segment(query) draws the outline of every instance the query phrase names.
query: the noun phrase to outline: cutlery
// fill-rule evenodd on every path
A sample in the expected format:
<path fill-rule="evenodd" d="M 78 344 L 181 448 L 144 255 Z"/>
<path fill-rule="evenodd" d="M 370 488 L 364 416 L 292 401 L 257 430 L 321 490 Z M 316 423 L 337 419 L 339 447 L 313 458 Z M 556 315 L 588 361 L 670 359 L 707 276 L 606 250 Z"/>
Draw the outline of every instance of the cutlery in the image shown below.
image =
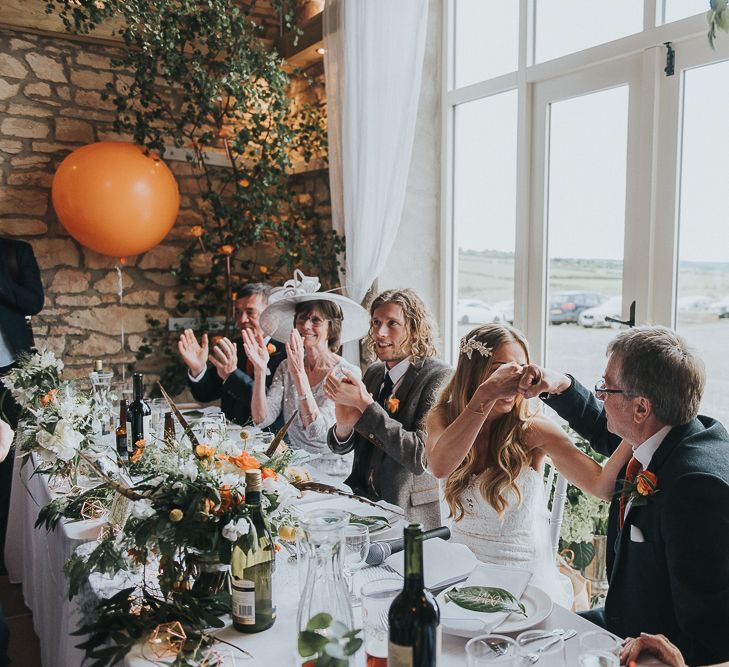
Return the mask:
<path fill-rule="evenodd" d="M 502 641 L 496 640 L 484 640 L 484 643 L 486 643 L 492 651 L 499 655 L 506 655 L 506 649 L 507 643 Z"/>
<path fill-rule="evenodd" d="M 559 628 L 557 629 L 550 630 L 538 635 L 536 635 L 521 643 L 529 643 L 553 637 L 562 636 L 567 632 L 563 629 Z"/>
<path fill-rule="evenodd" d="M 561 639 L 565 641 L 573 637 L 578 633 L 573 629 L 566 632 L 562 635 L 555 636 L 535 651 L 524 656 L 528 659 L 530 664 L 536 663 L 540 658 L 543 652 L 550 648 Z"/>

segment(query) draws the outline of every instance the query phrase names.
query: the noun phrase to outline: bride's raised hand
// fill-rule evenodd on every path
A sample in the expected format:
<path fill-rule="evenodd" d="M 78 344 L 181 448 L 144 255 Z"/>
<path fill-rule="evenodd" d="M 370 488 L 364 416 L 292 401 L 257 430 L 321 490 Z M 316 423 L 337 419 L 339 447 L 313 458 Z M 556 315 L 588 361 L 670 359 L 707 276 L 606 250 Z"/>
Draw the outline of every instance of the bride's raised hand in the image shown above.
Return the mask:
<path fill-rule="evenodd" d="M 513 398 L 518 391 L 519 383 L 523 373 L 523 367 L 515 362 L 508 362 L 497 367 L 479 386 L 476 391 L 475 395 L 477 399 L 484 402 L 494 400 Z"/>
<path fill-rule="evenodd" d="M 257 336 L 248 329 L 243 329 L 241 333 L 244 348 L 247 358 L 256 369 L 265 373 L 269 362 L 270 356 L 267 347 L 264 343 L 262 336 Z"/>

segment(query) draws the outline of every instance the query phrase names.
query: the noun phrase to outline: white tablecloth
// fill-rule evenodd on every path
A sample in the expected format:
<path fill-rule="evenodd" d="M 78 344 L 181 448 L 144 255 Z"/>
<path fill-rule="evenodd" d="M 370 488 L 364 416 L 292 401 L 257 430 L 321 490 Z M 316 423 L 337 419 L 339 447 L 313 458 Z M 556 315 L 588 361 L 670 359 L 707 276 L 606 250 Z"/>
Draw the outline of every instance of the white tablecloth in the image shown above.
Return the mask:
<path fill-rule="evenodd" d="M 40 640 L 41 657 L 44 667 L 71 667 L 82 664 L 83 652 L 74 647 L 83 639 L 68 634 L 78 628 L 81 614 L 75 601 L 68 601 L 68 588 L 63 567 L 77 544 L 97 538 L 99 522 L 60 523 L 54 531 L 48 532 L 43 528 L 34 528 L 39 509 L 51 501 L 52 495 L 45 476 L 32 474 L 34 465 L 30 461 L 21 469 L 22 458 L 16 456 L 11 495 L 9 522 L 6 542 L 5 559 L 9 580 L 14 583 L 21 582 L 25 604 L 33 613 L 34 629 Z"/>
<path fill-rule="evenodd" d="M 52 496 L 44 476 L 31 477 L 32 465 L 28 465 L 21 471 L 17 460 L 11 500 L 11 510 L 5 556 L 10 581 L 23 583 L 23 591 L 26 604 L 33 612 L 34 626 L 41 643 L 41 654 L 44 667 L 74 667 L 81 664 L 84 653 L 73 647 L 82 640 L 68 635 L 78 627 L 80 616 L 75 604 L 68 601 L 67 586 L 63 572 L 64 564 L 78 543 L 94 539 L 98 531 L 99 522 L 62 523 L 51 533 L 34 527 L 39 508 L 48 503 Z M 296 565 L 290 562 L 284 550 L 279 555 L 274 583 L 278 616 L 273 628 L 255 635 L 244 635 L 229 627 L 218 633 L 220 637 L 248 651 L 254 657 L 248 658 L 233 650 L 236 665 L 259 665 L 267 667 L 282 667 L 296 664 L 296 619 L 299 591 Z M 536 628 L 573 628 L 580 632 L 597 629 L 594 625 L 562 607 L 555 606 L 550 616 Z M 443 634 L 441 667 L 465 666 L 465 639 Z M 150 655 L 143 645 L 139 645 L 126 657 L 125 667 L 150 667 L 156 664 L 145 657 Z M 577 665 L 578 638 L 567 641 L 567 665 Z M 640 661 L 639 666 L 662 665 L 659 661 L 649 659 Z M 545 659 L 538 663 L 543 667 L 563 667 Z M 359 652 L 356 664 L 364 665 L 363 651 Z M 355 621 L 358 628 L 360 608 L 355 608 Z"/>

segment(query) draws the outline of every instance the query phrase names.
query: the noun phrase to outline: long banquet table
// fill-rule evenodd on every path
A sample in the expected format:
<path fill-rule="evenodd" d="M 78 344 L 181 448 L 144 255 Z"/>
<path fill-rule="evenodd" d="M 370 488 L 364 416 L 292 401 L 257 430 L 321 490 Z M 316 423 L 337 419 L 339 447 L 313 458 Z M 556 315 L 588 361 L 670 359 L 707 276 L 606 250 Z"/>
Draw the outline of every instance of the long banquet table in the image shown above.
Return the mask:
<path fill-rule="evenodd" d="M 44 476 L 32 476 L 32 465 L 27 465 L 21 470 L 17 459 L 11 499 L 11 515 L 5 557 L 11 582 L 22 582 L 25 602 L 33 612 L 34 626 L 40 641 L 43 667 L 73 667 L 82 663 L 83 653 L 75 647 L 81 638 L 70 636 L 80 622 L 80 613 L 75 600 L 69 603 L 63 566 L 75 547 L 83 542 L 95 539 L 99 529 L 99 522 L 62 523 L 52 532 L 34 528 L 39 508 L 51 501 L 52 493 Z M 217 633 L 221 638 L 246 650 L 252 657 L 248 657 L 221 644 L 221 652 L 234 656 L 235 665 L 261 665 L 276 667 L 296 664 L 296 616 L 298 601 L 298 576 L 296 566 L 283 550 L 279 553 L 274 589 L 278 611 L 276 623 L 269 630 L 253 635 L 242 635 L 229 626 Z M 555 605 L 550 616 L 535 627 L 540 629 L 573 628 L 581 633 L 598 627 L 561 606 Z M 465 639 L 443 634 L 441 667 L 465 666 Z M 145 645 L 139 645 L 126 657 L 125 667 L 148 667 L 161 664 L 150 659 L 152 655 Z M 578 665 L 578 642 L 577 638 L 566 642 L 567 665 Z M 645 658 L 638 663 L 639 667 L 665 664 L 652 658 Z M 545 658 L 539 663 L 544 667 L 563 667 Z M 357 665 L 364 665 L 363 650 L 357 655 Z M 359 622 L 360 607 L 355 607 L 355 622 Z"/>

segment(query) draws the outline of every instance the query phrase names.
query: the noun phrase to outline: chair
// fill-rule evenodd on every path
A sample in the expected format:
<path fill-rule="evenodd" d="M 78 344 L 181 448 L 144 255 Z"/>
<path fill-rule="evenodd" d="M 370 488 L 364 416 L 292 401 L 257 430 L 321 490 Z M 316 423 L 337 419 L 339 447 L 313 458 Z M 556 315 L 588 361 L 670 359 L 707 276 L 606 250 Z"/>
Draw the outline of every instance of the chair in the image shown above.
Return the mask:
<path fill-rule="evenodd" d="M 553 551 L 555 558 L 558 552 L 560 532 L 566 499 L 568 482 L 566 478 L 559 473 L 551 459 L 548 456 L 545 460 L 545 473 L 544 477 L 545 489 L 545 495 L 547 499 L 547 507 L 550 511 L 550 517 L 549 532 Z"/>

